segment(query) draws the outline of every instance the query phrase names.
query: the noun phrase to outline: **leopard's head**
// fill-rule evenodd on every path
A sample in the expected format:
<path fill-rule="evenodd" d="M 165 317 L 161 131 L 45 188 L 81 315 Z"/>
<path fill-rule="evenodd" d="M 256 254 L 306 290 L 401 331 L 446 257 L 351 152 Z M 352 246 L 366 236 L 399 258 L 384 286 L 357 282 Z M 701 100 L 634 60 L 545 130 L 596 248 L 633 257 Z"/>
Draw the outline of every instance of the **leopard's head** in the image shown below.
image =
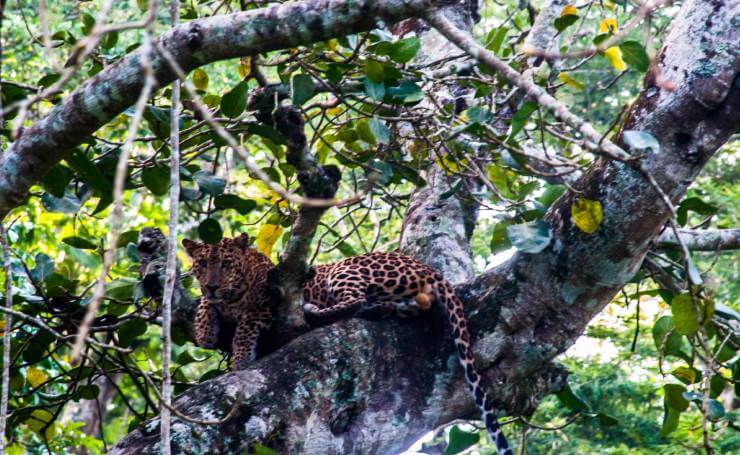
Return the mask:
<path fill-rule="evenodd" d="M 242 235 L 234 238 L 225 238 L 216 244 L 207 244 L 186 239 L 183 240 L 183 246 L 193 261 L 193 272 L 200 285 L 203 296 L 211 303 L 216 304 L 238 300 L 246 291 L 249 284 L 245 278 L 246 270 L 245 257 L 244 253 L 249 246 L 249 239 L 246 233 Z"/>

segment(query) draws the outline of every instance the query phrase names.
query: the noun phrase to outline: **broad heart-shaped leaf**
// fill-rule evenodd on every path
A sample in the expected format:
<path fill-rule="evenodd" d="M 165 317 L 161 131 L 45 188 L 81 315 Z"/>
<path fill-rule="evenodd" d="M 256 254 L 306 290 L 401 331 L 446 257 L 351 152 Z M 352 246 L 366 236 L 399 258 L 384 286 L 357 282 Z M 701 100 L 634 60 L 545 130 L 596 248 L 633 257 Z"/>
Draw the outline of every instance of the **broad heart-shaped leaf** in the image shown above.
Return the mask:
<path fill-rule="evenodd" d="M 535 254 L 540 252 L 546 248 L 550 243 L 552 234 L 550 227 L 547 223 L 540 219 L 535 221 L 521 224 L 510 225 L 506 228 L 509 239 L 516 248 L 522 252 Z"/>
<path fill-rule="evenodd" d="M 621 50 L 624 61 L 631 67 L 643 73 L 647 71 L 650 61 L 650 60 L 642 44 L 636 41 L 626 41 L 619 44 L 619 49 Z"/>
<path fill-rule="evenodd" d="M 424 98 L 424 94 L 421 90 L 418 85 L 410 81 L 403 81 L 400 85 L 386 88 L 386 95 L 383 101 L 394 104 L 411 104 L 419 102 Z"/>
<path fill-rule="evenodd" d="M 677 384 L 667 384 L 663 386 L 665 398 L 664 399 L 667 406 L 677 411 L 681 412 L 687 409 L 689 405 L 689 401 L 684 398 L 683 393 L 687 390 L 684 386 Z"/>
<path fill-rule="evenodd" d="M 367 77 L 370 81 L 374 83 L 379 84 L 383 83 L 385 79 L 385 73 L 383 64 L 371 58 L 367 58 L 364 65 L 365 73 Z"/>
<path fill-rule="evenodd" d="M 698 331 L 699 327 L 698 314 L 691 297 L 687 292 L 674 297 L 671 303 L 671 310 L 673 317 L 673 321 L 677 332 L 683 335 L 693 335 Z M 697 302 L 697 308 L 699 305 Z"/>
<path fill-rule="evenodd" d="M 592 234 L 597 231 L 602 221 L 603 215 L 601 201 L 583 198 L 579 198 L 575 202 L 571 204 L 571 216 L 574 223 L 580 230 L 587 234 Z"/>
<path fill-rule="evenodd" d="M 653 325 L 652 333 L 655 344 L 658 351 L 665 355 L 670 355 L 679 356 L 682 343 L 682 339 L 680 334 L 674 330 L 673 318 L 670 316 L 662 316 Z"/>
<path fill-rule="evenodd" d="M 75 248 L 93 250 L 97 249 L 97 245 L 93 242 L 89 240 L 82 237 L 76 236 L 71 236 L 62 239 L 62 242 Z"/>
<path fill-rule="evenodd" d="M 315 92 L 315 86 L 311 76 L 304 74 L 298 74 L 291 79 L 292 101 L 295 106 L 300 106 L 314 96 Z"/>
<path fill-rule="evenodd" d="M 144 334 L 147 329 L 147 324 L 145 320 L 140 318 L 135 318 L 124 323 L 117 331 L 119 338 L 119 342 L 120 346 L 126 347 L 130 346 L 137 337 Z"/>
<path fill-rule="evenodd" d="M 393 44 L 389 55 L 395 62 L 403 64 L 409 62 L 416 56 L 421 46 L 419 38 L 415 37 L 409 37 L 411 38 L 402 39 Z"/>
<path fill-rule="evenodd" d="M 457 425 L 452 427 L 449 433 L 449 442 L 444 452 L 444 455 L 454 455 L 460 453 L 479 442 L 480 438 L 480 434 L 478 431 L 474 432 L 469 432 L 462 430 Z"/>
<path fill-rule="evenodd" d="M 631 151 L 639 151 L 650 150 L 654 153 L 658 153 L 660 150 L 660 144 L 654 136 L 647 132 L 632 130 L 628 130 L 623 133 L 622 139 Z"/>
<path fill-rule="evenodd" d="M 213 244 L 217 243 L 222 239 L 223 232 L 218 221 L 212 218 L 208 218 L 199 224 L 198 229 L 199 237 L 206 243 Z"/>
<path fill-rule="evenodd" d="M 691 197 L 683 200 L 680 204 L 677 210 L 677 221 L 682 227 L 686 224 L 689 210 L 699 214 L 708 216 L 714 214 L 718 211 L 717 207 L 705 202 L 701 199 L 697 197 Z"/>
<path fill-rule="evenodd" d="M 560 32 L 564 30 L 575 23 L 580 17 L 576 14 L 567 14 L 556 19 L 555 18 L 554 24 L 555 28 Z"/>
<path fill-rule="evenodd" d="M 367 77 L 366 77 L 364 81 L 365 93 L 371 98 L 377 101 L 382 101 L 385 96 L 386 92 L 385 84 L 382 82 L 378 83 L 374 82 Z"/>
<path fill-rule="evenodd" d="M 122 278 L 111 281 L 107 284 L 105 293 L 106 297 L 117 300 L 124 301 L 131 300 L 133 296 L 134 288 L 137 284 L 136 280 L 128 278 Z"/>
<path fill-rule="evenodd" d="M 625 71 L 627 68 L 626 64 L 622 56 L 622 53 L 619 47 L 613 46 L 603 51 L 601 54 L 612 66 L 619 71 Z"/>
<path fill-rule="evenodd" d="M 237 210 L 240 214 L 245 215 L 247 214 L 257 206 L 256 202 L 252 200 L 242 198 L 236 195 L 230 194 L 224 194 L 217 196 L 214 200 L 214 204 L 217 209 L 227 209 L 229 208 Z"/>
<path fill-rule="evenodd" d="M 384 144 L 388 144 L 390 140 L 390 131 L 383 121 L 375 117 L 373 117 L 368 120 L 368 125 L 375 138 L 378 143 Z"/>
<path fill-rule="evenodd" d="M 236 118 L 244 112 L 246 106 L 248 91 L 248 85 L 246 81 L 241 81 L 230 91 L 224 94 L 221 99 L 221 112 L 226 116 L 230 118 Z"/>
<path fill-rule="evenodd" d="M 571 385 L 566 384 L 565 388 L 556 394 L 559 401 L 566 406 L 574 410 L 578 411 L 589 412 L 591 407 L 580 397 L 574 393 L 570 386 Z"/>
<path fill-rule="evenodd" d="M 151 167 L 143 168 L 141 176 L 142 182 L 146 188 L 150 190 L 154 194 L 158 196 L 166 195 L 169 189 L 170 175 L 170 169 L 164 166 L 156 165 Z"/>
<path fill-rule="evenodd" d="M 198 171 L 193 176 L 201 191 L 212 196 L 217 196 L 223 193 L 226 184 L 225 180 L 208 172 L 202 171 Z"/>

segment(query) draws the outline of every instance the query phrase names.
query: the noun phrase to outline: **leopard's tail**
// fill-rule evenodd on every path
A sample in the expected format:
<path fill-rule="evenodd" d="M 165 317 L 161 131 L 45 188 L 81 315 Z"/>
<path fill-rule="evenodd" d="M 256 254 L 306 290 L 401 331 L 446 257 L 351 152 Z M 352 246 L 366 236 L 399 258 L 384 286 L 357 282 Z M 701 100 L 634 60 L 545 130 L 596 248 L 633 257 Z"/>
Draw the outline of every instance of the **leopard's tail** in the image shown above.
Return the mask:
<path fill-rule="evenodd" d="M 497 449 L 499 455 L 512 455 L 512 451 L 496 417 L 496 411 L 489 396 L 487 395 L 488 385 L 484 377 L 476 371 L 474 363 L 474 356 L 471 346 L 470 337 L 462 303 L 455 293 L 450 283 L 443 281 L 439 284 L 438 299 L 444 304 L 453 333 L 454 341 L 459 354 L 459 360 L 471 389 L 477 406 L 480 410 L 482 418 L 485 423 L 488 432 Z"/>

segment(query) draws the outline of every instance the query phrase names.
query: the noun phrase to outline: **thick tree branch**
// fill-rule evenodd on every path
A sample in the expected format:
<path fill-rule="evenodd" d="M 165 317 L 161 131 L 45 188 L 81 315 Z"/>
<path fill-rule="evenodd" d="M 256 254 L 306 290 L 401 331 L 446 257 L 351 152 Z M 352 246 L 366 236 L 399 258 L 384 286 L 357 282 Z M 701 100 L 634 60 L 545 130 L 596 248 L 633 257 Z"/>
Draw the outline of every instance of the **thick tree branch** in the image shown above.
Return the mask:
<path fill-rule="evenodd" d="M 379 321 L 347 320 L 310 332 L 244 370 L 198 385 L 177 399 L 174 405 L 189 415 L 219 417 L 228 411 L 239 389 L 247 397 L 234 418 L 224 425 L 204 428 L 183 422 L 173 424 L 173 443 L 182 450 L 230 453 L 260 442 L 283 453 L 385 453 L 401 451 L 430 428 L 456 418 L 474 415 L 475 409 L 457 365 L 449 334 L 439 308 L 414 321 Z M 577 339 L 587 324 L 632 276 L 670 215 L 657 194 L 640 173 L 626 164 L 601 158 L 575 183 L 579 193 L 567 192 L 552 206 L 546 217 L 554 238 L 541 254 L 516 254 L 509 262 L 456 289 L 469 306 L 469 319 L 481 366 L 489 366 L 489 374 L 502 381 L 494 392 L 504 407 L 513 413 L 531 411 L 540 394 L 562 386 L 564 374 L 549 362 Z M 731 20 L 737 16 L 737 4 L 707 0 L 687 0 L 674 20 L 665 45 L 651 70 L 672 81 L 677 90 L 669 91 L 656 86 L 649 76 L 624 128 L 648 132 L 657 138 L 662 149 L 643 158 L 644 167 L 675 201 L 681 197 L 707 160 L 740 126 L 738 115 L 740 99 L 739 63 L 736 47 L 740 32 Z M 570 206 L 579 196 L 602 202 L 604 217 L 597 233 L 583 234 L 571 221 Z M 157 419 L 128 435 L 112 453 L 157 453 Z M 406 224 L 426 221 L 414 220 L 411 212 Z"/>
<path fill-rule="evenodd" d="M 733 250 L 740 249 L 740 228 L 734 228 L 732 229 L 717 229 L 695 230 L 681 229 L 679 233 L 685 245 L 692 251 L 710 251 Z M 672 230 L 666 230 L 656 238 L 656 248 L 674 248 L 679 245 Z"/>
<path fill-rule="evenodd" d="M 342 35 L 370 30 L 380 21 L 391 23 L 423 13 L 446 0 L 306 0 L 302 2 L 282 4 L 262 9 L 196 20 L 173 27 L 156 40 L 154 48 L 164 47 L 185 71 L 219 60 L 251 55 L 310 43 Z M 142 50 L 137 50 L 93 77 L 67 97 L 45 117 L 23 131 L 0 161 L 0 218 L 22 202 L 31 186 L 36 183 L 73 148 L 95 131 L 126 109 L 142 90 L 144 80 L 141 67 Z M 175 74 L 163 58 L 156 56 L 150 62 L 159 88 L 175 80 Z"/>

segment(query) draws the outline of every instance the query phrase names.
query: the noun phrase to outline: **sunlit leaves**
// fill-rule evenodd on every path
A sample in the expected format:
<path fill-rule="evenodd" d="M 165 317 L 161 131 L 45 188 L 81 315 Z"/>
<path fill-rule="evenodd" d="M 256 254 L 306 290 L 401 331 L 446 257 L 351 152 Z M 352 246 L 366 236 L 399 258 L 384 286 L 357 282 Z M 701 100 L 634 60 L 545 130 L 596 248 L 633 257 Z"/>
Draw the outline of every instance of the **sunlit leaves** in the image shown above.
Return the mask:
<path fill-rule="evenodd" d="M 365 64 L 365 73 L 370 81 L 377 84 L 383 83 L 385 79 L 385 74 L 383 65 L 379 62 L 375 60 L 371 59 L 366 59 Z"/>
<path fill-rule="evenodd" d="M 220 104 L 221 111 L 224 115 L 230 118 L 235 118 L 241 115 L 245 111 L 248 94 L 248 84 L 244 81 L 240 81 L 234 88 L 223 95 L 221 99 L 221 106 Z"/>
<path fill-rule="evenodd" d="M 416 37 L 410 37 L 393 42 L 389 41 L 382 41 L 369 46 L 369 50 L 378 55 L 386 55 L 396 62 L 402 64 L 409 62 L 416 56 L 421 46 L 420 40 Z"/>
<path fill-rule="evenodd" d="M 269 257 L 271 255 L 273 247 L 282 234 L 282 226 L 271 224 L 263 224 L 260 229 L 255 242 L 256 249 Z"/>
<path fill-rule="evenodd" d="M 681 356 L 682 337 L 675 329 L 672 316 L 662 316 L 653 325 L 652 333 L 656 348 L 663 355 L 668 355 Z"/>
<path fill-rule="evenodd" d="M 602 204 L 597 200 L 592 200 L 585 198 L 577 198 L 571 205 L 571 217 L 575 225 L 583 232 L 587 234 L 592 234 L 597 231 L 602 221 L 603 216 L 602 209 Z"/>
<path fill-rule="evenodd" d="M 46 373 L 40 369 L 35 367 L 29 367 L 26 371 L 26 380 L 33 388 L 37 388 L 43 384 L 47 381 L 48 377 Z"/>
<path fill-rule="evenodd" d="M 562 9 L 560 16 L 554 22 L 554 26 L 560 33 L 568 27 L 574 24 L 579 18 L 576 7 L 572 4 L 568 4 Z"/>
<path fill-rule="evenodd" d="M 93 250 L 97 249 L 97 245 L 93 242 L 89 240 L 82 237 L 76 236 L 71 236 L 62 239 L 62 242 L 75 248 Z"/>
<path fill-rule="evenodd" d="M 199 236 L 205 243 L 214 244 L 219 242 L 223 236 L 223 232 L 221 227 L 218 221 L 212 218 L 208 218 L 201 222 L 198 228 L 198 232 Z"/>
<path fill-rule="evenodd" d="M 485 47 L 490 50 L 495 54 L 499 54 L 501 46 L 508 31 L 508 27 L 501 26 L 491 30 L 488 34 L 486 38 Z"/>
<path fill-rule="evenodd" d="M 650 60 L 643 45 L 636 41 L 626 41 L 619 44 L 619 48 L 621 51 L 624 62 L 631 67 L 643 73 L 647 71 L 650 61 Z"/>
<path fill-rule="evenodd" d="M 713 305 L 707 301 L 694 300 L 690 294 L 686 293 L 682 293 L 674 297 L 671 303 L 671 310 L 673 317 L 673 321 L 677 332 L 683 335 L 694 335 L 698 330 L 700 325 L 711 319 L 714 313 Z"/>
<path fill-rule="evenodd" d="M 558 76 L 559 80 L 565 84 L 569 86 L 574 88 L 579 91 L 584 89 L 584 85 L 580 82 L 567 73 L 561 71 Z"/>
<path fill-rule="evenodd" d="M 683 395 L 686 390 L 684 386 L 677 384 L 667 384 L 663 387 L 664 389 L 665 403 L 671 408 L 678 411 L 683 411 L 687 409 L 689 405 L 689 401 L 685 399 Z"/>
<path fill-rule="evenodd" d="M 599 23 L 599 33 L 616 33 L 618 27 L 616 18 L 604 18 Z"/>
<path fill-rule="evenodd" d="M 201 68 L 198 68 L 193 71 L 192 77 L 193 85 L 199 90 L 204 91 L 208 88 L 209 82 L 209 78 L 207 73 Z"/>
<path fill-rule="evenodd" d="M 602 52 L 602 56 L 607 60 L 612 67 L 619 71 L 623 71 L 627 69 L 627 66 L 622 56 L 622 52 L 619 47 L 613 46 Z"/>
<path fill-rule="evenodd" d="M 390 131 L 383 121 L 375 117 L 373 117 L 368 120 L 368 126 L 374 137 L 377 142 L 383 144 L 388 144 L 390 140 Z"/>
<path fill-rule="evenodd" d="M 507 226 L 507 231 L 508 237 L 514 247 L 523 252 L 535 254 L 541 252 L 550 244 L 552 233 L 550 226 L 544 221 L 540 219 L 531 222 L 519 224 L 515 224 Z"/>

